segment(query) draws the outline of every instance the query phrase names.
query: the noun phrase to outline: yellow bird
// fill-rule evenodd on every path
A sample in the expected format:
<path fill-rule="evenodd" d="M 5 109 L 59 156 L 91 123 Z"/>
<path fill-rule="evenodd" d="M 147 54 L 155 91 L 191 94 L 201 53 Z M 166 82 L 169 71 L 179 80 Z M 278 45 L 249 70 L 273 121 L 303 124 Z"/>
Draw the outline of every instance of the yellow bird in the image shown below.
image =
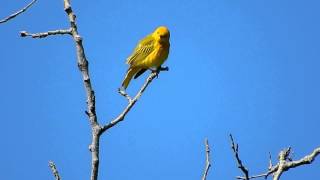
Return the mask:
<path fill-rule="evenodd" d="M 122 88 L 126 89 L 128 86 L 133 76 L 134 76 L 134 80 L 146 71 L 146 70 L 156 68 L 158 70 L 167 58 L 169 54 L 170 42 L 169 43 L 170 33 L 168 28 L 164 26 L 160 26 L 152 33 L 148 35 L 139 42 L 131 55 L 127 59 L 126 63 L 129 65 L 129 69 L 128 69 L 125 77 L 122 83 Z"/>

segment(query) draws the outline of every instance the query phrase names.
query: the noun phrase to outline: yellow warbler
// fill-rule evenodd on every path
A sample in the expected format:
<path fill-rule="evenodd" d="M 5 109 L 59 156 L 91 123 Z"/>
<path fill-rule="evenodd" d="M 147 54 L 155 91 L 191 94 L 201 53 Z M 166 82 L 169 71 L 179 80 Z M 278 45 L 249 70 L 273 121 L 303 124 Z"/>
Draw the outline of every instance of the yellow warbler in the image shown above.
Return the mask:
<path fill-rule="evenodd" d="M 122 88 L 126 89 L 128 86 L 133 76 L 134 76 L 134 80 L 146 71 L 146 70 L 154 68 L 160 68 L 167 58 L 169 53 L 170 44 L 169 40 L 170 36 L 170 33 L 167 27 L 159 26 L 153 33 L 148 35 L 139 42 L 131 55 L 127 59 L 126 63 L 129 65 L 129 69 L 128 69 L 125 77 L 122 83 Z"/>

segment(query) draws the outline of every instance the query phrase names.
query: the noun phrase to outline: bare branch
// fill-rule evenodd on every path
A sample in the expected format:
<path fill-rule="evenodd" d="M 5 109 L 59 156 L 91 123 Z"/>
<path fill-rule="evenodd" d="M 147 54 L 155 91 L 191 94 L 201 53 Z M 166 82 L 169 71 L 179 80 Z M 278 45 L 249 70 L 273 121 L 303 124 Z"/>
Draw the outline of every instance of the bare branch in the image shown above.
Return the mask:
<path fill-rule="evenodd" d="M 290 157 L 291 149 L 290 147 L 280 151 L 279 156 L 279 158 L 278 156 L 279 162 L 275 165 L 273 167 L 271 160 L 271 155 L 269 155 L 269 164 L 268 171 L 265 173 L 248 177 L 249 179 L 260 178 L 262 177 L 266 179 L 270 174 L 273 174 L 273 180 L 279 180 L 283 172 L 287 171 L 292 168 L 295 168 L 302 165 L 311 164 L 314 160 L 320 153 L 320 147 L 314 149 L 312 153 L 308 155 L 307 155 L 299 160 L 293 161 Z M 246 177 L 238 176 L 235 178 L 239 179 L 246 180 Z"/>
<path fill-rule="evenodd" d="M 248 179 L 261 178 L 261 177 L 266 178 L 268 175 L 268 173 L 263 173 L 265 174 L 256 175 L 248 177 Z M 240 179 L 245 180 L 246 178 L 247 177 L 237 176 L 235 177 L 238 179 Z"/>
<path fill-rule="evenodd" d="M 139 99 L 145 90 L 153 80 L 154 78 L 158 76 L 159 72 L 154 72 L 150 74 L 143 85 L 133 99 L 130 101 L 129 102 L 125 109 L 114 119 L 109 123 L 103 126 L 101 130 L 102 130 L 102 133 L 109 129 L 110 128 L 114 126 L 123 120 L 124 120 L 125 117 L 130 110 L 135 104 Z"/>
<path fill-rule="evenodd" d="M 289 148 L 282 150 L 279 154 L 279 161 L 278 166 L 279 166 L 277 170 L 274 174 L 274 176 L 273 180 L 279 180 L 283 172 L 288 171 L 289 169 L 297 167 L 302 165 L 311 164 L 314 160 L 320 153 L 320 147 L 317 148 L 313 150 L 313 151 L 311 154 L 307 155 L 299 160 L 293 161 L 289 157 L 291 150 L 290 146 Z"/>
<path fill-rule="evenodd" d="M 278 168 L 277 170 L 274 174 L 274 178 L 272 179 L 277 180 L 278 180 L 284 171 L 285 171 L 286 167 L 286 161 L 288 158 L 290 154 L 291 149 L 290 147 L 285 149 L 281 151 L 280 151 L 279 155 L 278 159 L 279 158 Z"/>
<path fill-rule="evenodd" d="M 85 53 L 84 48 L 82 43 L 82 39 L 78 32 L 76 22 L 76 16 L 72 10 L 69 0 L 64 0 L 64 9 L 68 16 L 70 22 L 71 28 L 71 34 L 75 42 L 76 46 L 77 60 L 79 69 L 82 75 L 87 97 L 87 112 L 88 112 L 91 125 L 98 125 L 97 123 L 97 119 L 95 109 L 95 98 L 93 89 L 91 83 L 89 73 L 88 62 Z"/>
<path fill-rule="evenodd" d="M 278 166 L 276 166 L 274 167 L 267 172 L 262 174 L 251 176 L 248 177 L 248 179 L 262 178 L 262 177 L 266 179 L 269 175 L 273 173 L 277 170 Z M 246 177 L 240 176 L 235 177 L 238 179 L 246 180 Z"/>
<path fill-rule="evenodd" d="M 65 34 L 71 35 L 72 30 L 71 28 L 69 29 L 63 29 L 50 31 L 39 33 L 29 33 L 26 31 L 20 31 L 20 36 L 23 37 L 31 36 L 33 38 L 44 38 L 51 35 L 67 35 Z"/>
<path fill-rule="evenodd" d="M 249 177 L 249 173 L 248 169 L 244 166 L 239 156 L 238 149 L 238 144 L 235 143 L 233 138 L 231 133 L 230 135 L 231 143 L 231 147 L 233 151 L 235 157 L 237 161 L 238 168 L 243 172 L 244 176 L 244 180 L 248 180 L 250 179 Z M 236 177 L 239 179 L 242 179 L 240 178 Z"/>
<path fill-rule="evenodd" d="M 208 173 L 211 166 L 210 157 L 210 149 L 208 141 L 208 139 L 205 139 L 205 143 L 206 157 L 205 169 L 202 177 L 202 180 L 206 180 L 207 178 Z"/>
<path fill-rule="evenodd" d="M 24 12 L 36 2 L 38 0 L 34 0 L 31 2 L 23 8 L 20 10 L 1 20 L 0 19 L 0 24 L 3 23 L 4 23 L 14 18 L 20 14 Z"/>
<path fill-rule="evenodd" d="M 87 108 L 86 113 L 88 116 L 90 122 L 92 133 L 92 142 L 89 148 L 91 152 L 92 158 L 91 167 L 91 180 L 97 180 L 98 175 L 99 159 L 99 141 L 101 133 L 101 128 L 98 123 L 95 108 L 95 98 L 94 91 L 91 84 L 89 73 L 88 60 L 87 60 L 82 42 L 82 39 L 78 32 L 76 22 L 76 16 L 73 11 L 70 4 L 70 0 L 64 0 L 64 9 L 68 17 L 70 24 L 70 28 L 65 30 L 60 30 L 50 31 L 43 33 L 30 34 L 25 31 L 22 31 L 21 34 L 22 37 L 30 36 L 34 38 L 42 38 L 46 37 L 50 35 L 61 35 L 68 34 L 72 36 L 75 42 L 76 47 L 77 59 L 78 67 L 82 75 L 84 85 L 86 93 L 87 101 Z"/>
<path fill-rule="evenodd" d="M 311 164 L 314 160 L 320 153 L 320 147 L 319 147 L 315 149 L 314 149 L 312 153 L 304 157 L 299 160 L 293 161 L 287 163 L 289 168 L 294 168 L 302 165 Z"/>
<path fill-rule="evenodd" d="M 269 162 L 268 171 L 265 173 L 260 174 L 251 176 L 249 176 L 249 179 L 261 178 L 264 177 L 262 178 L 267 179 L 268 176 L 276 171 L 277 171 L 278 167 L 278 165 L 274 166 L 272 166 L 271 158 L 271 154 L 269 152 Z M 244 180 L 247 178 L 242 176 L 238 176 L 235 178 Z"/>
<path fill-rule="evenodd" d="M 64 0 L 64 10 L 68 17 L 70 24 L 70 28 L 65 30 L 60 30 L 50 31 L 42 33 L 30 34 L 25 31 L 20 32 L 22 37 L 30 36 L 34 38 L 42 38 L 46 37 L 50 35 L 61 35 L 68 34 L 72 36 L 75 42 L 76 47 L 77 59 L 78 67 L 81 73 L 86 94 L 87 100 L 87 109 L 85 112 L 88 116 L 91 127 L 92 137 L 92 141 L 89 147 L 89 149 L 91 152 L 92 159 L 91 164 L 91 180 L 98 180 L 99 158 L 99 148 L 100 136 L 108 129 L 112 127 L 118 123 L 123 120 L 126 115 L 138 100 L 142 94 L 155 77 L 157 77 L 160 71 L 166 71 L 169 69 L 161 67 L 155 71 L 150 74 L 145 83 L 141 88 L 135 97 L 131 101 L 131 97 L 127 94 L 121 92 L 119 93 L 128 99 L 129 103 L 122 113 L 108 124 L 100 126 L 97 119 L 95 104 L 95 96 L 93 88 L 91 82 L 89 74 L 89 63 L 85 55 L 85 51 L 83 45 L 83 41 L 77 30 L 76 17 L 73 11 L 69 0 Z"/>
<path fill-rule="evenodd" d="M 270 151 L 269 154 L 269 163 L 268 170 L 270 171 L 272 169 L 273 165 L 272 164 L 272 159 Z"/>
<path fill-rule="evenodd" d="M 132 98 L 123 90 L 119 88 L 118 91 L 119 94 L 123 96 L 127 99 L 129 103 L 132 101 Z"/>
<path fill-rule="evenodd" d="M 102 133 L 114 126 L 120 122 L 124 120 L 125 117 L 130 110 L 135 104 L 139 99 L 145 90 L 153 80 L 154 78 L 158 77 L 159 73 L 162 71 L 167 71 L 170 69 L 167 67 L 159 67 L 157 70 L 153 71 L 152 72 L 148 77 L 145 82 L 140 89 L 133 99 L 123 90 L 119 89 L 119 93 L 126 98 L 127 98 L 128 102 L 129 102 L 125 109 L 114 119 L 110 122 L 102 127 L 101 129 L 101 133 Z"/>
<path fill-rule="evenodd" d="M 71 28 L 71 34 L 74 40 L 76 45 L 77 61 L 80 72 L 81 72 L 85 89 L 87 98 L 87 108 L 86 113 L 88 116 L 90 122 L 92 134 L 92 142 L 89 148 L 91 152 L 92 157 L 91 166 L 91 180 L 97 180 L 98 176 L 99 160 L 99 142 L 101 133 L 101 129 L 98 123 L 97 118 L 95 104 L 95 96 L 93 88 L 90 80 L 89 71 L 89 64 L 85 54 L 85 51 L 83 46 L 82 39 L 78 32 L 77 27 L 76 20 L 76 16 L 73 11 L 69 0 L 64 0 L 64 9 L 69 19 Z"/>
<path fill-rule="evenodd" d="M 54 162 L 53 161 L 49 161 L 49 166 L 55 178 L 55 180 L 61 180 L 60 176 L 57 169 L 56 170 L 56 166 Z"/>

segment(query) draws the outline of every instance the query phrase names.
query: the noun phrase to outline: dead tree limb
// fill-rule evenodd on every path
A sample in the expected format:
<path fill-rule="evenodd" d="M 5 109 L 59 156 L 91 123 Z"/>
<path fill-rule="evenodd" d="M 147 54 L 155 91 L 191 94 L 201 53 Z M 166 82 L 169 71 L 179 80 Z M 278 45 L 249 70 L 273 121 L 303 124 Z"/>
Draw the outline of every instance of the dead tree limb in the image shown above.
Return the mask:
<path fill-rule="evenodd" d="M 204 172 L 202 178 L 202 180 L 206 180 L 207 178 L 208 173 L 211 166 L 210 153 L 210 147 L 208 141 L 208 139 L 205 139 L 205 146 L 206 156 L 205 167 Z"/>
<path fill-rule="evenodd" d="M 277 170 L 274 174 L 274 176 L 273 180 L 279 180 L 283 172 L 287 171 L 292 168 L 296 168 L 296 167 L 308 164 L 311 164 L 314 160 L 320 153 L 320 147 L 317 148 L 313 150 L 313 152 L 308 155 L 307 155 L 299 160 L 294 161 L 293 162 L 289 156 L 291 151 L 291 149 L 290 147 L 280 151 L 279 156 L 279 161 L 277 165 Z"/>
<path fill-rule="evenodd" d="M 92 160 L 91 161 L 91 173 L 90 180 L 98 180 L 99 160 L 99 148 L 100 138 L 103 133 L 107 130 L 114 126 L 124 119 L 126 115 L 135 104 L 149 85 L 158 74 L 162 71 L 167 71 L 169 68 L 161 68 L 157 71 L 151 73 L 134 98 L 132 99 L 125 93 L 120 93 L 128 99 L 129 103 L 119 115 L 108 123 L 104 125 L 100 125 L 96 114 L 96 110 L 95 95 L 91 82 L 89 72 L 89 63 L 86 57 L 82 38 L 78 32 L 78 28 L 76 22 L 76 16 L 71 7 L 70 0 L 64 0 L 64 10 L 68 17 L 70 23 L 70 27 L 69 29 L 49 31 L 41 33 L 29 33 L 26 31 L 21 31 L 20 33 L 21 37 L 44 38 L 53 35 L 70 35 L 72 36 L 76 46 L 77 62 L 79 70 L 82 76 L 84 88 L 86 93 L 86 97 L 87 109 L 85 112 L 87 115 L 90 123 L 91 129 L 92 142 L 89 146 L 89 150 L 91 151 Z"/>
<path fill-rule="evenodd" d="M 55 35 L 63 35 L 67 34 L 70 35 L 72 34 L 72 30 L 71 28 L 69 29 L 65 29 L 55 30 L 39 33 L 29 33 L 25 31 L 21 31 L 20 34 L 21 37 L 31 36 L 33 38 L 44 38 L 48 36 Z"/>
<path fill-rule="evenodd" d="M 234 140 L 232 134 L 230 134 L 231 146 L 232 149 L 237 162 L 238 168 L 243 172 L 244 176 L 244 180 L 248 180 L 250 179 L 249 176 L 249 171 L 243 164 L 239 156 L 238 148 L 239 148 L 238 144 L 234 142 Z"/>
<path fill-rule="evenodd" d="M 238 144 L 235 143 L 233 138 L 231 134 L 230 135 L 231 143 L 231 147 L 234 153 L 234 155 L 237 161 L 238 168 L 243 172 L 244 176 L 236 176 L 237 179 L 246 180 L 258 178 L 262 178 L 267 179 L 269 175 L 273 174 L 273 180 L 279 180 L 282 174 L 292 168 L 296 168 L 296 167 L 308 164 L 311 164 L 320 153 L 320 147 L 319 147 L 315 149 L 308 155 L 298 160 L 293 161 L 290 157 L 291 149 L 291 147 L 285 149 L 281 151 L 280 152 L 278 156 L 278 163 L 274 165 L 272 165 L 271 159 L 271 155 L 269 155 L 269 165 L 268 170 L 267 172 L 252 176 L 249 176 L 249 172 L 248 170 L 243 164 L 239 156 L 238 149 Z"/>
<path fill-rule="evenodd" d="M 123 96 L 128 99 L 128 104 L 125 108 L 117 117 L 112 120 L 107 124 L 102 127 L 101 131 L 104 132 L 110 128 L 114 126 L 120 122 L 124 120 L 125 117 L 130 110 L 135 104 L 139 99 L 145 90 L 153 80 L 154 78 L 158 77 L 159 72 L 162 71 L 168 71 L 168 69 L 167 67 L 163 67 L 158 71 L 152 72 L 148 77 L 145 82 L 140 89 L 133 99 L 125 92 L 121 90 L 119 90 L 119 93 Z"/>
<path fill-rule="evenodd" d="M 268 170 L 267 172 L 256 175 L 250 176 L 247 178 L 249 179 L 262 178 L 267 179 L 269 175 L 275 173 L 273 172 L 277 171 L 278 166 L 277 168 L 277 166 L 272 166 L 271 158 L 271 154 L 269 152 L 269 163 Z M 236 176 L 237 179 L 245 180 L 246 178 L 247 177 L 240 176 Z"/>
<path fill-rule="evenodd" d="M 55 178 L 55 180 L 61 180 L 60 176 L 56 167 L 55 163 L 53 161 L 49 161 L 49 166 Z"/>
<path fill-rule="evenodd" d="M 4 18 L 5 19 L 0 20 L 0 24 L 3 23 L 4 23 L 14 18 L 20 14 L 24 12 L 36 2 L 38 0 L 34 0 L 31 2 L 30 3 L 20 10 L 10 15 L 9 16 Z"/>

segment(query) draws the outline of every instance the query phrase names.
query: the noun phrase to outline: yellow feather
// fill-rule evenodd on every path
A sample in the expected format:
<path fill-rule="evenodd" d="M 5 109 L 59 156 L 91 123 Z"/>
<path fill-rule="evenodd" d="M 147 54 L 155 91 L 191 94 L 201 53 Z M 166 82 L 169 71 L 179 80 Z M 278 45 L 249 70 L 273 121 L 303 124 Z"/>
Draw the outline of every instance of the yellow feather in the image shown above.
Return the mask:
<path fill-rule="evenodd" d="M 139 70 L 138 68 L 129 68 L 124 79 L 122 83 L 122 86 L 125 90 L 127 88 L 132 78 Z"/>
<path fill-rule="evenodd" d="M 125 77 L 123 81 L 122 86 L 125 90 L 127 88 L 133 76 L 141 70 L 143 69 L 158 68 L 164 63 L 168 56 L 169 52 L 170 44 L 169 40 L 170 34 L 169 30 L 165 26 L 160 26 L 150 35 L 147 36 L 140 41 L 134 50 L 134 52 L 128 57 L 127 62 L 130 66 Z"/>

